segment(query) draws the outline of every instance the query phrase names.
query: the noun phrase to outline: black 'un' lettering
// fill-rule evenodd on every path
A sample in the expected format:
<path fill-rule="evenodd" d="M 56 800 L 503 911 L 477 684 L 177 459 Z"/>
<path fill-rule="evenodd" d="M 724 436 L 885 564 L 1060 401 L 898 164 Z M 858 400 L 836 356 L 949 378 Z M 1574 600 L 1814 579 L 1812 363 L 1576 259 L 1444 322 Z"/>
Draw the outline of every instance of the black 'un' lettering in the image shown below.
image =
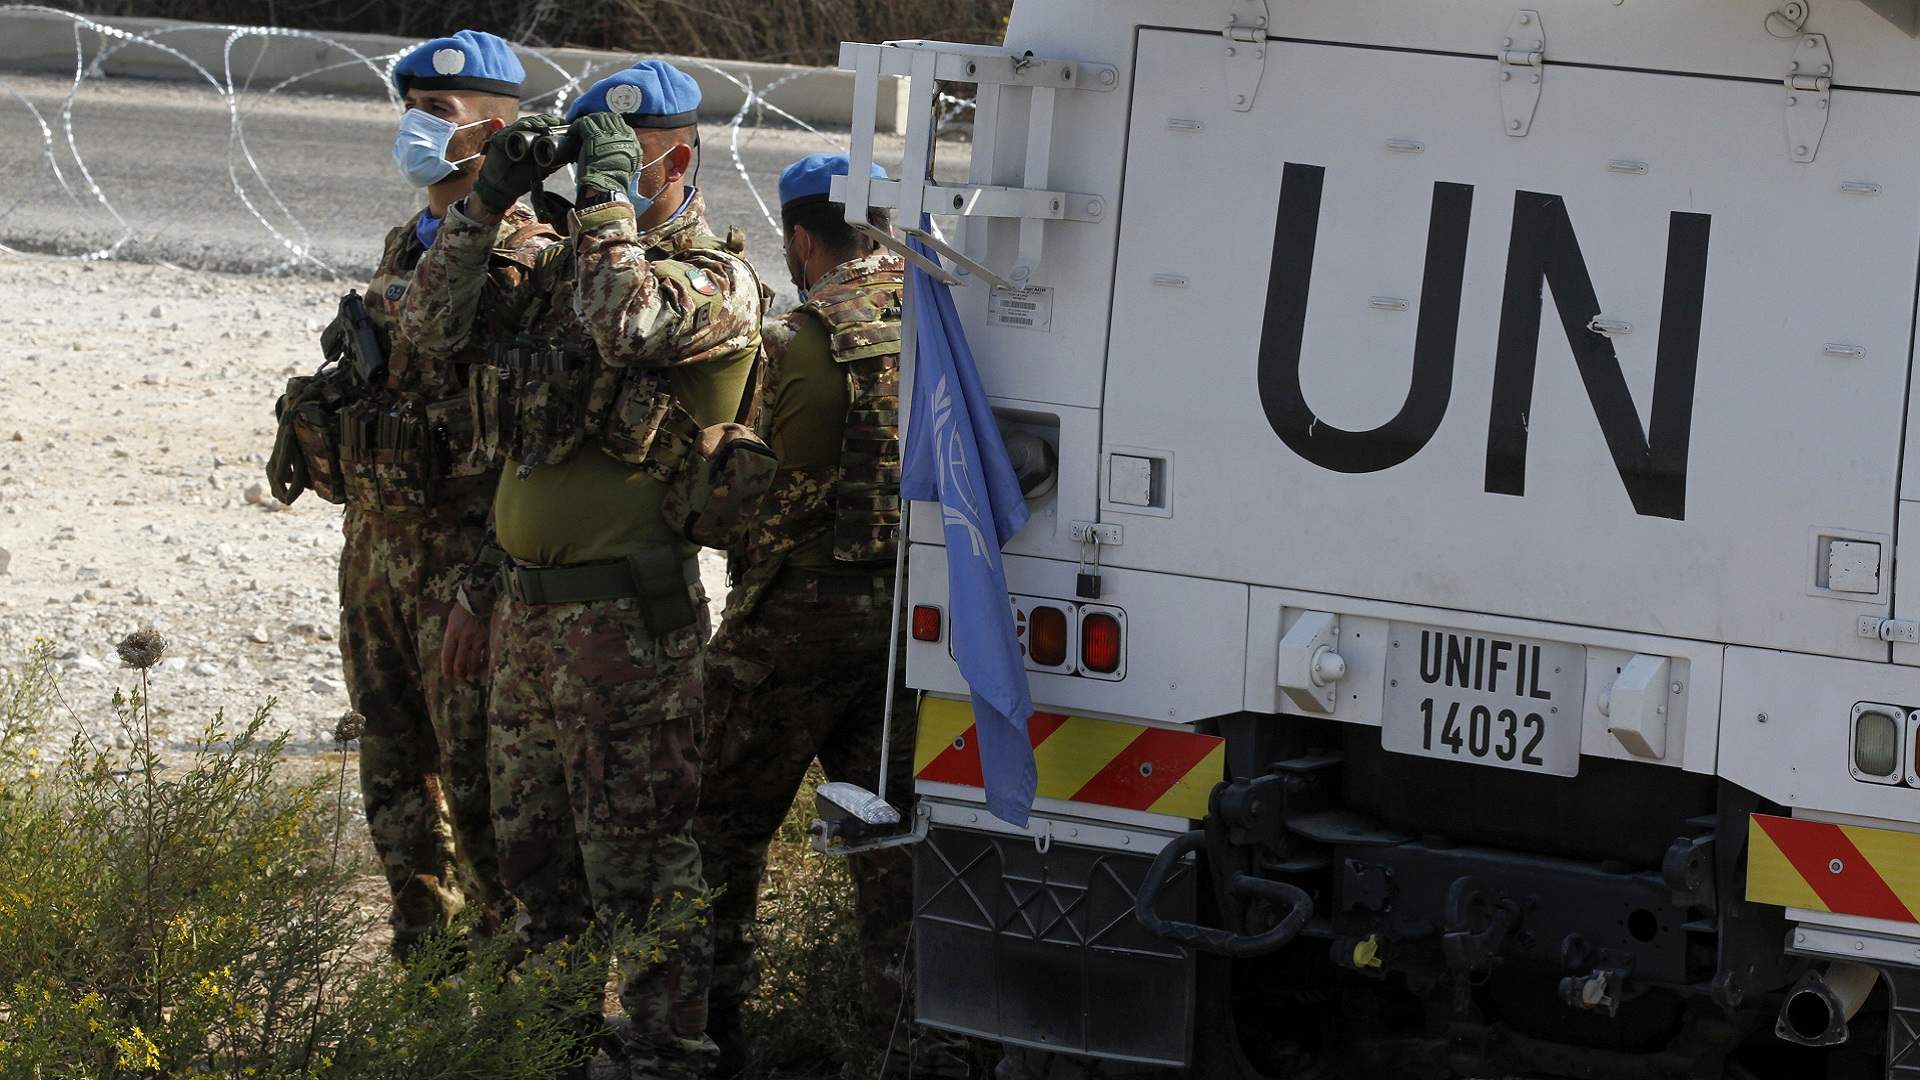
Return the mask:
<path fill-rule="evenodd" d="M 1284 168 L 1258 365 L 1258 385 L 1263 407 L 1274 431 L 1289 448 L 1310 462 L 1345 474 L 1383 471 L 1410 459 L 1431 440 L 1448 408 L 1454 367 L 1473 186 L 1441 182 L 1434 185 L 1420 309 L 1409 389 L 1395 417 L 1371 431 L 1348 431 L 1321 421 L 1304 400 L 1300 369 L 1325 170 L 1321 167 L 1288 163 Z"/>
<path fill-rule="evenodd" d="M 1684 520 L 1688 458 L 1707 265 L 1710 215 L 1672 212 L 1650 426 L 1644 431 L 1610 339 L 1587 326 L 1602 311 L 1563 197 L 1523 191 L 1516 194 L 1488 435 L 1484 489 L 1490 493 L 1524 495 L 1528 428 L 1543 306 L 1542 285 L 1550 286 L 1561 323 L 1617 470 L 1637 514 Z"/>

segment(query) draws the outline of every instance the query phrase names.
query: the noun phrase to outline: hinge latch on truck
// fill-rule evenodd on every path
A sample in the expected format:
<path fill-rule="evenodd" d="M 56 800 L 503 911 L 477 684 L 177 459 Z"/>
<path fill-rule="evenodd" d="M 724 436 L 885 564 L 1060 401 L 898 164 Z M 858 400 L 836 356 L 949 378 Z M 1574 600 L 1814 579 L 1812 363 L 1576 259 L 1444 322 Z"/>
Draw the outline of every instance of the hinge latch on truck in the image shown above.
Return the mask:
<path fill-rule="evenodd" d="M 1264 73 L 1267 34 L 1270 24 L 1267 0 L 1231 0 L 1228 22 L 1223 32 L 1225 52 L 1225 70 L 1228 96 L 1234 111 L 1244 112 L 1251 111 Z"/>
<path fill-rule="evenodd" d="M 1814 162 L 1827 124 L 1833 80 L 1834 62 L 1826 35 L 1806 34 L 1799 36 L 1786 79 L 1785 114 L 1787 142 L 1791 158 L 1797 163 Z"/>
<path fill-rule="evenodd" d="M 1859 637 L 1895 643 L 1920 644 L 1920 621 L 1904 619 L 1882 619 L 1872 614 L 1862 614 L 1857 619 L 1857 633 Z"/>
<path fill-rule="evenodd" d="M 1498 73 L 1504 132 L 1511 137 L 1525 137 L 1529 132 L 1541 96 L 1544 73 L 1544 32 L 1539 11 L 1521 9 L 1511 19 L 1498 54 Z"/>

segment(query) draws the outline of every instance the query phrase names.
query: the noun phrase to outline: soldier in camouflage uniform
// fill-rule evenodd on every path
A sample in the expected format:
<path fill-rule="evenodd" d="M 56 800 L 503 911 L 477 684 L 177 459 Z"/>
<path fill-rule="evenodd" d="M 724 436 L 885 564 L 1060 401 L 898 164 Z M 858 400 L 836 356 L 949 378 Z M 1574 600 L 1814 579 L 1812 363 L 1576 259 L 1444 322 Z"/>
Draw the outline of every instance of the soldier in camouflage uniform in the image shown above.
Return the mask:
<path fill-rule="evenodd" d="M 761 288 L 750 266 L 709 231 L 699 193 L 686 186 L 699 92 L 690 76 L 652 60 L 602 80 L 581 97 L 567 116 L 579 144 L 580 201 L 566 242 L 545 250 L 528 285 L 508 301 L 521 335 L 493 349 L 494 364 L 475 385 L 480 441 L 505 461 L 495 503 L 497 541 L 508 557 L 494 604 L 479 575 L 465 594 L 475 616 L 490 611 L 492 776 L 495 826 L 504 880 L 519 905 L 519 932 L 529 951 L 617 920 L 644 927 L 658 913 L 699 916 L 676 920 L 655 949 L 623 958 L 619 997 L 631 1023 L 611 1029 L 631 1076 L 701 1075 L 714 1054 L 704 1035 L 710 948 L 700 856 L 690 831 L 699 788 L 703 649 L 710 629 L 693 546 L 667 530 L 659 507 L 701 427 L 734 418 L 759 346 Z M 462 327 L 497 214 L 540 178 L 531 166 L 496 168 L 497 151 L 470 200 L 456 208 L 418 275 L 413 302 L 448 329 Z M 553 118 L 528 118 L 513 130 L 539 136 L 561 123 Z M 456 333 L 433 346 L 442 355 L 463 344 Z"/>
<path fill-rule="evenodd" d="M 447 676 L 438 662 L 446 616 L 462 573 L 481 547 L 494 479 L 492 467 L 471 461 L 472 426 L 465 410 L 465 369 L 476 357 L 470 351 L 433 370 L 410 363 L 409 341 L 397 327 L 402 300 L 448 206 L 471 188 L 486 139 L 517 116 L 522 69 L 504 42 L 490 35 L 466 31 L 418 46 L 396 65 L 393 79 L 407 106 L 395 155 L 410 178 L 426 187 L 429 206 L 390 234 L 365 298 L 368 316 L 386 338 L 388 367 L 383 384 L 341 412 L 341 471 L 347 503 L 340 570 L 341 648 L 352 707 L 367 718 L 359 759 L 365 813 L 393 895 L 394 952 L 404 957 L 425 933 L 444 927 L 469 903 L 480 908 L 478 926 L 498 926 L 506 900 L 495 857 L 486 762 L 485 684 Z M 517 206 L 487 235 L 486 287 L 509 290 L 525 274 L 547 230 Z M 474 326 L 474 342 L 485 341 L 490 327 Z"/>
<path fill-rule="evenodd" d="M 844 155 L 813 155 L 787 168 L 779 182 L 787 262 L 804 302 L 763 329 L 765 371 L 752 425 L 773 448 L 782 469 L 734 563 L 735 577 L 720 632 L 708 650 L 708 764 L 695 831 L 716 896 L 714 981 L 708 1030 L 721 1048 L 723 1070 L 737 1073 L 747 1059 L 739 1014 L 756 981 L 751 932 L 769 846 L 816 757 L 829 778 L 873 788 L 879 771 L 899 512 L 898 369 L 904 282 L 902 259 L 846 224 L 843 205 L 826 201 L 831 176 L 848 170 Z M 901 848 L 858 855 L 852 859 L 861 946 L 875 1024 L 891 1025 L 902 991 L 900 968 L 911 908 L 910 864 Z M 913 700 L 903 685 L 898 691 L 889 801 L 904 806 L 911 774 Z M 876 211 L 869 224 L 886 230 L 886 211 Z"/>

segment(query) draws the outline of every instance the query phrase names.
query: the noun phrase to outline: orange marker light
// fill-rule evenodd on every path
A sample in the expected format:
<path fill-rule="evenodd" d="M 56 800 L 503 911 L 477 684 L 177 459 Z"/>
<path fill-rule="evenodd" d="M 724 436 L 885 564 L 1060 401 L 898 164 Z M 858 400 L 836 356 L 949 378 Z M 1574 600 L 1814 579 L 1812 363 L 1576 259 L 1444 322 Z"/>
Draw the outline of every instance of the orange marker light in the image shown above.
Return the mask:
<path fill-rule="evenodd" d="M 1032 608 L 1029 614 L 1029 656 L 1035 664 L 1047 667 L 1058 667 L 1065 663 L 1067 656 L 1067 617 L 1064 611 L 1056 607 L 1040 605 Z"/>
<path fill-rule="evenodd" d="M 941 611 L 937 606 L 927 605 L 917 605 L 912 609 L 911 633 L 914 640 L 925 642 L 937 642 L 941 639 L 942 619 Z"/>

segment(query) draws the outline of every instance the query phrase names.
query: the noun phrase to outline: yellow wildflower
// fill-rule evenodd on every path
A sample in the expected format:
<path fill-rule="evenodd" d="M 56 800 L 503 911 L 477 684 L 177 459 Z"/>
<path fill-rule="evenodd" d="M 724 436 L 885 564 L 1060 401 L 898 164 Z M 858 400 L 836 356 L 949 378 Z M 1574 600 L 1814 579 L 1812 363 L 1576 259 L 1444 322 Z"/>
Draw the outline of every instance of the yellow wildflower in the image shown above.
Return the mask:
<path fill-rule="evenodd" d="M 118 1068 L 139 1071 L 158 1071 L 160 1067 L 158 1047 L 144 1033 L 139 1026 L 134 1026 L 130 1037 L 114 1040 L 119 1053 L 116 1064 Z"/>

